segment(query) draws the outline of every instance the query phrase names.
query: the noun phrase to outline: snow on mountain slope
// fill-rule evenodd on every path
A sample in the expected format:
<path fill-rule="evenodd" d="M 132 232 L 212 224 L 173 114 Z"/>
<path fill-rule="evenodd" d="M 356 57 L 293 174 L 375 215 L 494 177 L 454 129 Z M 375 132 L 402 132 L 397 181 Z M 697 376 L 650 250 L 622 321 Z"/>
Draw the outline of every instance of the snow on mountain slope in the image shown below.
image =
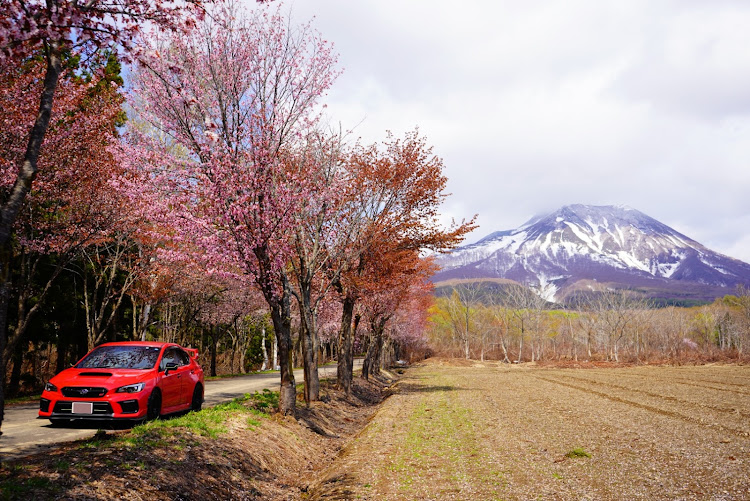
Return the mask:
<path fill-rule="evenodd" d="M 603 206 L 571 205 L 562 208 L 549 215 L 534 218 L 517 229 L 492 233 L 474 244 L 462 247 L 439 259 L 441 270 L 434 278 L 435 282 L 452 278 L 506 278 L 539 288 L 547 299 L 559 299 L 560 291 L 580 280 L 597 280 L 603 282 L 616 282 L 625 286 L 643 286 L 650 283 L 688 282 L 717 287 L 732 287 L 739 283 L 750 283 L 750 265 L 714 252 L 695 241 L 637 210 L 623 206 Z"/>

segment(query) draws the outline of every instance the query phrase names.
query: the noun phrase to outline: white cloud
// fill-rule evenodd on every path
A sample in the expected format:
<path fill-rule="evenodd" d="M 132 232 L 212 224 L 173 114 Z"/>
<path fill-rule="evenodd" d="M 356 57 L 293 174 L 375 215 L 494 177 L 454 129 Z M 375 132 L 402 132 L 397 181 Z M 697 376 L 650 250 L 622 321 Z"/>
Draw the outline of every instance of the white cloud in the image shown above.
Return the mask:
<path fill-rule="evenodd" d="M 517 227 L 532 215 L 570 203 L 625 204 L 643 211 L 719 252 L 750 261 L 750 97 L 750 3 L 740 0 L 665 0 L 658 2 L 643 0 L 502 1 L 352 0 L 297 0 L 290 6 L 299 21 L 316 15 L 315 26 L 335 44 L 345 71 L 328 96 L 330 116 L 367 142 L 379 141 L 388 129 L 399 135 L 417 126 L 444 159 L 452 196 L 444 207 L 446 217 L 465 218 L 479 212 L 481 228 L 471 238 L 476 239 L 495 230 Z"/>

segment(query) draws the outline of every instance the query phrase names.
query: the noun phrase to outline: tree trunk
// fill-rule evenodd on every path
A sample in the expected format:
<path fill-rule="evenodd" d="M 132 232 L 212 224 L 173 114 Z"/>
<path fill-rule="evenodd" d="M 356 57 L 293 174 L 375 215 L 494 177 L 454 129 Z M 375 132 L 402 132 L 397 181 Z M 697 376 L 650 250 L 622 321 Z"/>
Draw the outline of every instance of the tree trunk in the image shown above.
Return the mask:
<path fill-rule="evenodd" d="M 264 325 L 262 328 L 262 337 L 261 346 L 263 358 L 263 363 L 260 371 L 264 371 L 268 369 L 269 359 L 267 350 L 266 345 L 266 329 Z M 244 361 L 244 356 L 243 359 Z"/>
<path fill-rule="evenodd" d="M 6 361 L 4 354 L 6 346 L 7 326 L 7 314 L 10 297 L 10 291 L 9 274 L 11 255 L 11 249 L 10 242 L 7 241 L 0 245 L 0 345 L 0 435 L 2 435 L 2 424 L 4 416 L 4 409 L 5 397 L 4 388 L 6 369 Z"/>
<path fill-rule="evenodd" d="M 303 313 L 303 324 L 300 331 L 303 359 L 304 387 L 304 395 L 305 401 L 308 405 L 312 401 L 318 401 L 320 385 L 317 367 L 317 353 L 314 330 L 314 321 Z"/>
<path fill-rule="evenodd" d="M 300 284 L 301 293 L 300 300 L 300 309 L 301 325 L 300 334 L 303 359 L 304 387 L 304 394 L 305 402 L 309 405 L 310 401 L 319 401 L 320 385 L 318 371 L 318 343 L 316 328 L 315 313 L 311 307 L 310 296 L 310 288 Z"/>
<path fill-rule="evenodd" d="M 506 363 L 510 363 L 510 359 L 509 358 L 506 344 L 505 337 L 503 337 L 500 344 L 503 352 L 504 358 L 503 362 Z"/>
<path fill-rule="evenodd" d="M 92 272 L 93 284 L 91 292 L 92 298 L 88 297 L 88 282 L 84 276 L 84 297 L 87 320 L 87 327 L 89 334 L 89 350 L 98 345 L 107 336 L 108 341 L 115 341 L 117 314 L 129 289 L 133 285 L 136 276 L 132 269 L 127 272 L 125 278 L 118 291 L 116 283 L 118 279 L 118 272 L 125 270 L 123 263 L 128 247 L 124 240 L 119 239 L 115 243 L 96 250 L 99 255 L 103 249 L 104 256 L 98 255 L 96 259 L 88 258 L 94 271 Z M 107 260 L 110 254 L 110 261 L 100 264 L 100 260 Z M 96 269 L 101 264 L 101 269 Z"/>
<path fill-rule="evenodd" d="M 272 359 L 272 369 L 275 370 L 279 370 L 278 357 L 278 343 L 274 342 L 272 346 L 273 350 Z"/>
<path fill-rule="evenodd" d="M 23 203 L 30 190 L 38 170 L 37 163 L 42 144 L 47 131 L 51 115 L 55 93 L 62 67 L 60 42 L 50 42 L 45 46 L 47 65 L 38 114 L 30 133 L 24 159 L 10 193 L 0 209 L 0 435 L 4 414 L 4 405 L 5 401 L 4 384 L 6 369 L 6 358 L 4 354 L 6 346 L 8 304 L 10 297 L 9 270 L 12 257 L 11 236 L 13 226 Z"/>
<path fill-rule="evenodd" d="M 282 414 L 287 415 L 296 415 L 296 386 L 294 378 L 292 363 L 291 317 L 290 312 L 280 305 L 272 307 L 271 315 L 276 334 L 279 358 L 280 378 L 280 390 L 279 409 Z"/>
<path fill-rule="evenodd" d="M 301 330 L 297 334 L 295 358 L 293 365 L 293 367 L 298 368 L 302 367 L 303 369 L 304 363 L 304 358 L 302 342 L 303 338 Z"/>
<path fill-rule="evenodd" d="M 338 345 L 337 376 L 337 384 L 340 389 L 344 390 L 347 395 L 350 394 L 353 377 L 353 352 L 354 348 L 352 328 L 352 320 L 355 303 L 355 299 L 348 294 L 342 303 L 343 309 Z"/>
<path fill-rule="evenodd" d="M 466 360 L 470 360 L 470 344 L 469 340 L 470 336 L 470 313 L 471 311 L 468 302 L 465 305 L 465 327 L 464 350 L 464 356 Z"/>
<path fill-rule="evenodd" d="M 69 341 L 66 336 L 63 336 L 58 333 L 58 340 L 56 345 L 57 359 L 56 357 L 55 374 L 60 372 L 66 368 L 69 348 Z"/>
<path fill-rule="evenodd" d="M 210 333 L 211 337 L 210 354 L 210 374 L 213 378 L 217 376 L 216 368 L 217 356 L 218 334 L 218 329 L 216 326 L 212 326 Z"/>
<path fill-rule="evenodd" d="M 374 339 L 370 339 L 368 343 L 368 347 L 364 361 L 362 366 L 361 377 L 366 380 L 368 380 L 370 375 L 370 371 L 372 363 L 372 359 L 374 356 L 374 350 L 372 347 L 374 343 Z M 374 335 L 373 333 L 370 333 L 370 337 Z"/>
<path fill-rule="evenodd" d="M 241 340 L 240 344 L 239 363 L 239 371 L 242 375 L 246 373 L 245 362 L 247 347 L 247 338 L 248 336 L 244 326 Z"/>
<path fill-rule="evenodd" d="M 138 313 L 138 306 L 137 302 L 131 294 L 130 297 L 132 308 L 132 329 L 131 340 L 139 340 L 138 323 L 137 319 Z"/>
<path fill-rule="evenodd" d="M 143 305 L 140 311 L 138 329 L 139 333 L 138 338 L 142 341 L 146 341 L 147 329 L 150 322 L 150 316 L 152 308 L 152 304 L 148 302 Z"/>
<path fill-rule="evenodd" d="M 23 348 L 22 343 L 18 343 L 13 353 L 13 366 L 10 377 L 7 393 L 10 397 L 18 396 L 20 389 L 20 385 L 23 361 Z"/>
<path fill-rule="evenodd" d="M 264 294 L 269 305 L 277 343 L 280 371 L 280 387 L 279 410 L 283 415 L 296 415 L 296 387 L 292 362 L 291 309 L 288 279 L 284 273 L 280 272 L 281 276 L 282 288 L 280 296 L 277 296 L 273 290 L 264 290 Z"/>
<path fill-rule="evenodd" d="M 615 340 L 614 345 L 614 358 L 615 362 L 619 363 L 619 344 L 620 340 L 619 338 Z"/>
<path fill-rule="evenodd" d="M 237 345 L 233 338 L 232 346 L 230 351 L 229 372 L 231 374 L 238 374 L 235 370 L 235 366 L 234 366 L 236 355 L 236 349 Z"/>
<path fill-rule="evenodd" d="M 362 370 L 362 378 L 367 380 L 371 374 L 375 374 L 379 373 L 380 355 L 384 340 L 383 338 L 384 328 L 387 321 L 387 318 L 377 321 L 373 320 L 371 323 L 371 337 Z"/>
<path fill-rule="evenodd" d="M 384 335 L 384 340 L 383 345 L 380 351 L 379 362 L 376 366 L 378 371 L 385 368 L 393 367 L 396 363 L 398 359 L 398 352 L 399 354 L 398 344 L 393 341 L 390 337 Z"/>

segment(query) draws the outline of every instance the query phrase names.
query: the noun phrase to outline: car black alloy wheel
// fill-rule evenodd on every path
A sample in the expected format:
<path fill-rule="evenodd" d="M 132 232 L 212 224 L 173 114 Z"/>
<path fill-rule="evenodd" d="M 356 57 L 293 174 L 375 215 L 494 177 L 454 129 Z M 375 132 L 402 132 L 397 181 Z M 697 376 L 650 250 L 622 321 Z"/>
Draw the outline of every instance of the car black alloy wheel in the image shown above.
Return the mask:
<path fill-rule="evenodd" d="M 150 396 L 148 401 L 147 414 L 146 420 L 154 420 L 160 417 L 161 411 L 161 394 L 158 389 L 154 389 Z"/>
<path fill-rule="evenodd" d="M 191 407 L 191 411 L 197 412 L 201 410 L 203 401 L 202 387 L 200 383 L 197 383 L 194 390 L 192 400 Z"/>

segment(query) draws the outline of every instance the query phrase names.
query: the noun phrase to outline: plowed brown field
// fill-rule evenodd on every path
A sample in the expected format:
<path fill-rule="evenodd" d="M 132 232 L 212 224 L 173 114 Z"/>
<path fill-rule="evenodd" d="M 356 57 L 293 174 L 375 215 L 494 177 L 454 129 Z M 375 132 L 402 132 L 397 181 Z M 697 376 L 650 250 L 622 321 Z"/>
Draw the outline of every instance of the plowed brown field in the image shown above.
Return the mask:
<path fill-rule="evenodd" d="M 436 360 L 408 370 L 398 384 L 398 393 L 389 398 L 367 428 L 345 448 L 340 457 L 308 492 L 311 499 L 592 499 L 703 499 L 730 500 L 750 499 L 750 366 L 638 367 L 607 369 L 559 369 Z"/>

